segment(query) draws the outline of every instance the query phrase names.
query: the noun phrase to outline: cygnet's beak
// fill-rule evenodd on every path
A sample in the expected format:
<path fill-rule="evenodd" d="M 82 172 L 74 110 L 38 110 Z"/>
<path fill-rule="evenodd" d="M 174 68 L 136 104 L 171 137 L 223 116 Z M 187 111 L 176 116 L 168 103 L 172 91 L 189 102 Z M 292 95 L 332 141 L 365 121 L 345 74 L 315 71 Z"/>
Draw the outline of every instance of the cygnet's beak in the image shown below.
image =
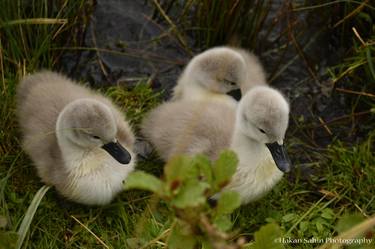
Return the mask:
<path fill-rule="evenodd" d="M 266 145 L 270 152 L 276 164 L 276 165 L 281 171 L 286 173 L 290 171 L 291 169 L 291 163 L 285 148 L 284 145 L 281 145 L 277 142 L 273 142 L 275 143 L 267 143 Z"/>
<path fill-rule="evenodd" d="M 123 164 L 127 164 L 129 163 L 131 159 L 131 155 L 130 154 L 120 143 L 116 142 L 110 142 L 108 143 L 103 145 L 102 148 L 107 151 L 110 155 L 120 163 Z"/>
<path fill-rule="evenodd" d="M 240 100 L 242 95 L 241 96 L 241 91 L 238 87 L 237 89 L 232 90 L 226 93 L 228 95 L 232 97 L 236 100 L 238 101 Z"/>

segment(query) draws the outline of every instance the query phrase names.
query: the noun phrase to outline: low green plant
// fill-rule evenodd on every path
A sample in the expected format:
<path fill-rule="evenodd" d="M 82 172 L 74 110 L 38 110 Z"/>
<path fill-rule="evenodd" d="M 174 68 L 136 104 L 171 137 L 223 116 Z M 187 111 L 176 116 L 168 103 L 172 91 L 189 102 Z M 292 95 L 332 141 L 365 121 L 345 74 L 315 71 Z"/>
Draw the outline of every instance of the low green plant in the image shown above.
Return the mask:
<path fill-rule="evenodd" d="M 234 152 L 228 151 L 224 151 L 216 161 L 212 163 L 204 155 L 198 155 L 192 158 L 185 156 L 179 156 L 172 159 L 165 165 L 164 176 L 162 180 L 142 171 L 135 172 L 130 175 L 125 182 L 125 189 L 140 189 L 153 192 L 158 198 L 164 201 L 170 211 L 173 212 L 170 230 L 165 234 L 165 238 L 160 238 L 164 243 L 168 244 L 168 248 L 174 249 L 181 248 L 195 248 L 196 244 L 201 244 L 205 248 L 232 248 L 230 244 L 241 246 L 239 240 L 230 242 L 234 234 L 230 234 L 226 233 L 232 228 L 232 223 L 229 215 L 240 205 L 240 199 L 238 193 L 230 191 L 223 191 L 218 198 L 217 203 L 214 207 L 210 206 L 207 200 L 222 190 L 229 182 L 236 169 L 238 159 Z"/>
<path fill-rule="evenodd" d="M 112 86 L 105 90 L 105 94 L 109 97 L 112 98 L 115 103 L 122 108 L 123 111 L 129 119 L 131 123 L 135 126 L 139 124 L 141 120 L 145 113 L 155 107 L 160 103 L 162 96 L 163 92 L 154 92 L 150 85 L 150 81 L 140 81 L 131 89 L 125 87 L 119 86 Z"/>

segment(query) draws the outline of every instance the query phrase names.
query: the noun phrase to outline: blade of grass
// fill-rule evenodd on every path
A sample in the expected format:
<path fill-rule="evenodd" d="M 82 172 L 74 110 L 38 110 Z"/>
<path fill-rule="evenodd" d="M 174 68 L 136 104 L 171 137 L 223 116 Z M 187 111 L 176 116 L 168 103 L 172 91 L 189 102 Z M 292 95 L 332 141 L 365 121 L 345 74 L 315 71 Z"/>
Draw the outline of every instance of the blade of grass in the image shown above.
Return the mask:
<path fill-rule="evenodd" d="M 43 185 L 39 190 L 38 190 L 26 212 L 21 224 L 20 227 L 17 232 L 19 236 L 16 245 L 16 249 L 20 249 L 22 246 L 24 240 L 28 231 L 37 209 L 42 199 L 48 190 L 49 190 L 50 186 Z"/>
<path fill-rule="evenodd" d="M 370 71 L 373 78 L 375 81 L 375 71 L 372 59 L 370 47 L 366 47 L 366 55 Z"/>
<path fill-rule="evenodd" d="M 91 234 L 95 237 L 96 240 L 106 248 L 109 249 L 109 246 L 104 243 L 94 232 L 81 222 L 78 219 L 72 215 L 71 216 L 72 218 L 85 229 Z"/>
<path fill-rule="evenodd" d="M 158 9 L 160 13 L 166 21 L 171 27 L 172 32 L 174 32 L 175 33 L 178 40 L 185 49 L 188 54 L 192 55 L 192 51 L 191 50 L 187 44 L 184 37 L 183 36 L 179 31 L 177 27 L 174 23 L 164 11 L 157 0 L 153 0 L 153 2 L 157 9 Z"/>
<path fill-rule="evenodd" d="M 14 20 L 4 23 L 1 26 L 0 24 L 0 28 L 6 27 L 14 25 L 27 25 L 34 24 L 32 25 L 51 24 L 67 24 L 69 20 L 65 19 L 61 19 L 47 18 L 31 18 L 29 19 L 24 19 Z"/>

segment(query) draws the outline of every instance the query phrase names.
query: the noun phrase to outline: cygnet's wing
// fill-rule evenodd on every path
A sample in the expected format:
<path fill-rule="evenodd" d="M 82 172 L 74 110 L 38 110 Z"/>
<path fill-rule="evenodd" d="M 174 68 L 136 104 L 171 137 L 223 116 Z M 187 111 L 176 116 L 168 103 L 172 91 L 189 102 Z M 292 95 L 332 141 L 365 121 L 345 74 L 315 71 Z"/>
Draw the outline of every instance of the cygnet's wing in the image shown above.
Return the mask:
<path fill-rule="evenodd" d="M 176 102 L 171 102 L 163 104 L 152 111 L 144 118 L 142 125 L 142 134 L 152 143 L 159 154 L 164 160 L 168 160 L 173 156 L 179 154 L 192 154 L 203 153 L 213 159 L 217 157 L 221 150 L 229 147 L 234 127 L 235 119 L 235 109 L 226 105 L 216 103 L 201 101 L 180 101 Z"/>

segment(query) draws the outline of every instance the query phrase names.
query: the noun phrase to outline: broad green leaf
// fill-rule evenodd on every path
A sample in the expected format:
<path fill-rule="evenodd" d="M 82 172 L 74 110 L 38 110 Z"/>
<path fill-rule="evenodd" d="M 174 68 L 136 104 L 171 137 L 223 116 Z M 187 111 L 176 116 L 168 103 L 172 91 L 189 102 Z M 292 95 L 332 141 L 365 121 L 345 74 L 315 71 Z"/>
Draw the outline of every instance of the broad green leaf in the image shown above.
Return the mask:
<path fill-rule="evenodd" d="M 180 190 L 173 200 L 171 202 L 172 205 L 177 207 L 178 208 L 196 207 L 197 206 L 202 204 L 206 202 L 206 197 L 204 194 L 205 190 L 209 188 L 209 185 L 206 183 L 193 180 L 187 182 L 184 186 L 182 186 Z"/>
<path fill-rule="evenodd" d="M 255 240 L 255 241 L 251 246 L 252 249 L 284 249 L 284 248 L 283 244 L 279 241 L 278 241 L 281 237 L 282 236 L 281 231 L 278 225 L 274 223 L 272 223 L 261 227 L 259 231 L 255 232 L 254 236 Z"/>
<path fill-rule="evenodd" d="M 241 203 L 239 194 L 236 192 L 230 191 L 226 191 L 222 193 L 221 192 L 217 205 L 216 209 L 217 211 L 217 215 L 221 215 L 228 214 L 232 213 L 235 209 L 239 207 Z"/>
<path fill-rule="evenodd" d="M 190 234 L 183 229 L 178 225 L 176 225 L 172 230 L 170 235 L 168 239 L 168 248 L 171 249 L 193 249 L 197 241 L 196 240 L 194 235 Z"/>
<path fill-rule="evenodd" d="M 293 220 L 298 218 L 298 215 L 294 213 L 291 213 L 287 214 L 282 217 L 282 221 L 285 222 L 289 222 Z"/>
<path fill-rule="evenodd" d="M 225 150 L 220 154 L 219 159 L 215 161 L 213 166 L 213 170 L 215 185 L 220 189 L 222 188 L 229 183 L 230 180 L 234 173 L 235 173 L 238 162 L 238 160 L 237 156 L 234 152 L 229 150 Z"/>
<path fill-rule="evenodd" d="M 322 232 L 324 229 L 324 227 L 322 223 L 318 220 L 318 221 L 315 222 L 315 226 L 316 226 L 318 232 Z"/>
<path fill-rule="evenodd" d="M 164 169 L 164 173 L 166 181 L 170 190 L 174 191 L 176 189 L 181 186 L 185 179 L 189 178 L 190 172 L 188 171 L 192 171 L 192 159 L 186 156 L 181 155 L 183 156 L 178 156 L 174 157 L 168 161 Z"/>
<path fill-rule="evenodd" d="M 336 230 L 338 233 L 342 233 L 352 228 L 360 223 L 365 220 L 363 216 L 360 214 L 352 214 L 350 215 L 345 215 L 339 219 L 339 220 L 336 226 Z"/>
<path fill-rule="evenodd" d="M 213 222 L 217 228 L 221 229 L 220 230 L 225 232 L 231 229 L 233 225 L 232 221 L 231 220 L 229 215 L 223 215 L 216 217 Z"/>
<path fill-rule="evenodd" d="M 309 224 L 309 222 L 303 221 L 299 224 L 299 227 L 301 232 L 305 232 L 308 228 Z"/>
<path fill-rule="evenodd" d="M 332 209 L 328 208 L 326 208 L 322 210 L 321 217 L 322 217 L 329 220 L 334 218 L 335 216 L 335 215 Z"/>
<path fill-rule="evenodd" d="M 196 175 L 201 178 L 203 178 L 204 181 L 209 183 L 210 185 L 212 182 L 213 175 L 211 162 L 206 156 L 202 155 L 198 155 L 194 157 L 192 163 L 197 171 Z"/>
<path fill-rule="evenodd" d="M 141 171 L 135 171 L 137 172 L 132 172 L 127 178 L 125 181 L 124 186 L 125 189 L 140 189 L 150 191 L 160 195 L 164 194 L 163 193 L 163 182 L 159 179 L 154 176 Z"/>

